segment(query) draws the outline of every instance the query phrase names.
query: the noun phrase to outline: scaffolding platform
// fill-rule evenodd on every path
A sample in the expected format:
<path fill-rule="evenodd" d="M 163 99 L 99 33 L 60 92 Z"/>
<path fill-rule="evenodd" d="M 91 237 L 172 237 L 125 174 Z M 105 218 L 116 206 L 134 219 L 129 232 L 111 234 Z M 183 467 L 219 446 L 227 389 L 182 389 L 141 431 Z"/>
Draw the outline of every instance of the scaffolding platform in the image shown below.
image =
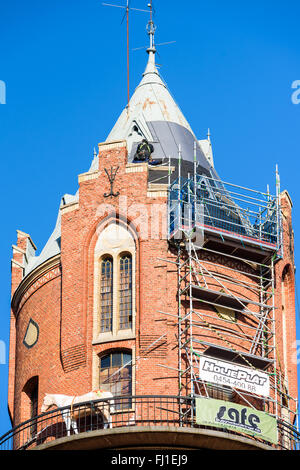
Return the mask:
<path fill-rule="evenodd" d="M 234 351 L 228 348 L 227 348 L 207 342 L 203 341 L 202 343 L 206 348 L 205 352 L 205 356 L 213 357 L 217 359 L 221 359 L 232 363 L 247 366 L 250 364 L 256 369 L 263 370 L 267 369 L 274 364 L 274 359 L 270 359 L 266 357 L 258 357 L 258 356 L 240 351 Z"/>
<path fill-rule="evenodd" d="M 182 166 L 180 151 L 175 173 L 169 161 L 168 198 L 168 239 L 173 253 L 177 253 L 178 299 L 177 325 L 178 331 L 178 365 L 179 391 L 180 395 L 199 396 L 227 399 L 255 409 L 262 410 L 279 419 L 281 415 L 282 403 L 288 410 L 288 421 L 293 422 L 297 405 L 288 393 L 286 378 L 278 360 L 276 335 L 275 278 L 275 264 L 283 255 L 279 173 L 276 167 L 275 195 L 268 190 L 263 192 L 221 181 L 213 171 L 210 176 L 197 171 L 198 165 L 195 157 L 193 166 Z M 199 372 L 203 357 L 238 365 L 256 373 L 263 373 L 269 379 L 270 393 L 256 394 L 237 386 L 222 386 L 218 380 L 207 382 Z"/>
<path fill-rule="evenodd" d="M 217 247 L 221 244 L 231 244 L 233 252 L 238 248 L 244 252 L 252 250 L 253 256 L 265 256 L 269 253 L 280 252 L 281 242 L 280 195 L 279 177 L 276 178 L 276 194 L 272 195 L 269 191 L 262 192 L 229 183 L 198 173 L 196 164 L 194 174 L 189 174 L 187 178 L 180 176 L 180 169 L 178 178 L 170 183 L 169 190 L 168 213 L 169 240 L 176 241 L 192 236 L 200 241 L 204 246 L 211 242 Z"/>

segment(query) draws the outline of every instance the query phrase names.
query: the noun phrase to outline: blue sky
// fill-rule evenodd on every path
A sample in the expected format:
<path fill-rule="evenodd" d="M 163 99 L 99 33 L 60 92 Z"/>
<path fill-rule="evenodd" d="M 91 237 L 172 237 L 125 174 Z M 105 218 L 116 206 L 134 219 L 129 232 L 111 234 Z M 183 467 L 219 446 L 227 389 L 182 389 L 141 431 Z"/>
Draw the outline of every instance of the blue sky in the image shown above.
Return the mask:
<path fill-rule="evenodd" d="M 0 260 L 0 279 L 2 290 L 0 301 L 0 340 L 6 343 L 6 363 L 8 354 L 10 303 L 10 273 L 11 245 L 16 242 L 16 228 L 29 233 L 40 251 L 47 240 L 55 224 L 60 197 L 66 193 L 74 194 L 77 189 L 77 175 L 89 169 L 94 146 L 106 138 L 126 102 L 126 23 L 121 24 L 122 10 L 103 6 L 100 0 L 12 0 L 0 3 L 0 80 L 6 84 L 6 104 L 0 104 L 0 134 L 2 222 Z M 275 163 L 279 166 L 282 189 L 287 189 L 292 196 L 296 252 L 296 266 L 298 265 L 299 223 L 297 213 L 300 202 L 299 178 L 300 162 L 300 104 L 292 103 L 292 83 L 300 78 L 299 1 L 287 0 L 201 1 L 155 0 L 156 42 L 177 41 L 172 45 L 160 47 L 158 59 L 161 74 L 199 139 L 204 138 L 210 127 L 216 169 L 223 180 L 264 191 L 269 183 L 273 192 L 275 185 Z M 130 23 L 130 49 L 147 45 L 146 25 L 148 14 L 132 11 Z M 0 435 L 10 428 L 7 412 L 7 364 L 0 365 Z M 130 80 L 132 92 L 140 80 L 147 58 L 144 50 L 130 51 Z M 145 9 L 148 0 L 131 0 L 131 6 Z M 125 4 L 125 0 L 113 0 L 106 3 Z"/>

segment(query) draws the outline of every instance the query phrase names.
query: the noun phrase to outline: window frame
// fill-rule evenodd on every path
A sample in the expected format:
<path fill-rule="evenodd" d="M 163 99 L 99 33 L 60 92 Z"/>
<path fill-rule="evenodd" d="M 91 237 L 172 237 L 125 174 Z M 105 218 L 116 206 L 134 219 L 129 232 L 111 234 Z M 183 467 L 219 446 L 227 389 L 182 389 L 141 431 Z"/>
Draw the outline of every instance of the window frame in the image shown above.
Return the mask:
<path fill-rule="evenodd" d="M 37 419 L 35 420 L 33 419 L 38 417 L 38 408 L 39 400 L 38 402 L 39 396 L 39 386 L 38 379 L 35 384 L 33 386 L 31 390 L 29 395 L 30 405 L 30 420 L 34 420 L 31 425 L 30 427 L 30 431 L 31 437 L 32 437 L 36 436 L 38 427 Z"/>
<path fill-rule="evenodd" d="M 100 272 L 99 301 L 99 330 L 100 334 L 104 334 L 112 331 L 113 325 L 114 296 L 114 259 L 109 255 L 105 255 L 101 258 L 100 265 Z M 110 274 L 111 274 L 110 278 L 106 277 L 105 276 L 105 280 L 110 279 L 109 285 L 108 287 L 107 280 L 103 287 L 103 264 L 108 261 L 111 263 Z M 109 291 L 107 292 L 108 296 L 104 298 L 101 296 L 105 293 L 101 290 L 109 287 Z M 107 322 L 109 325 L 108 329 L 106 329 Z M 106 309 L 103 313 L 103 306 Z M 108 302 L 106 306 L 104 302 Z"/>
<path fill-rule="evenodd" d="M 121 225 L 115 224 L 109 224 L 100 234 L 95 248 L 94 267 L 94 301 L 93 344 L 99 344 L 107 342 L 130 339 L 135 339 L 136 315 L 136 246 L 134 238 L 129 231 Z M 102 260 L 109 256 L 113 262 L 113 302 L 112 331 L 101 332 L 101 318 L 102 314 L 101 309 L 100 295 L 101 287 L 101 272 Z M 119 325 L 120 315 L 120 294 L 119 290 L 120 282 L 120 260 L 123 255 L 131 255 L 131 326 L 128 328 L 120 329 Z M 101 236 L 110 225 L 115 225 L 122 228 L 120 243 L 109 243 L 109 234 L 101 238 Z"/>
<path fill-rule="evenodd" d="M 24 421 L 31 420 L 29 427 L 29 431 L 31 438 L 35 437 L 37 433 L 37 420 L 39 407 L 39 391 L 40 387 L 39 380 L 39 376 L 33 376 L 27 381 L 22 390 L 21 397 L 21 420 Z"/>
<path fill-rule="evenodd" d="M 117 315 L 117 319 L 118 331 L 132 330 L 133 322 L 133 274 L 134 276 L 133 269 L 133 258 L 131 252 L 123 252 L 119 254 L 118 259 L 117 271 L 118 275 L 118 296 Z M 130 292 L 130 311 L 128 315 L 129 319 L 128 321 L 132 325 L 127 328 L 121 328 L 120 324 L 121 324 L 122 311 L 121 307 L 127 305 L 125 301 L 122 305 L 121 302 L 121 260 L 125 257 L 130 257 L 130 275 L 129 273 L 130 279 L 130 289 L 127 290 Z M 131 316 L 131 321 L 130 319 Z"/>
<path fill-rule="evenodd" d="M 131 411 L 134 409 L 134 405 L 132 399 L 134 395 L 135 374 L 134 361 L 133 363 L 134 352 L 133 350 L 129 350 L 125 348 L 121 348 L 119 349 L 112 349 L 104 351 L 98 355 L 98 371 L 99 369 L 98 378 L 98 384 L 99 388 L 103 388 L 108 391 L 110 391 L 115 396 L 121 396 L 128 397 L 128 402 L 130 399 L 130 407 L 118 408 L 114 405 L 114 413 L 119 413 Z M 116 394 L 104 384 L 100 382 L 101 370 L 102 370 L 101 366 L 101 362 L 105 357 L 109 357 L 110 364 L 108 368 L 102 368 L 107 369 L 113 368 L 112 360 L 112 356 L 118 354 L 122 354 L 121 365 L 118 370 L 124 368 L 126 364 L 130 364 L 131 370 L 130 384 L 131 386 L 130 394 L 124 395 L 116 393 Z M 130 355 L 131 359 L 129 363 L 128 362 L 124 363 L 123 355 L 125 354 Z M 116 370 L 112 375 L 112 377 L 115 372 L 116 374 Z"/>

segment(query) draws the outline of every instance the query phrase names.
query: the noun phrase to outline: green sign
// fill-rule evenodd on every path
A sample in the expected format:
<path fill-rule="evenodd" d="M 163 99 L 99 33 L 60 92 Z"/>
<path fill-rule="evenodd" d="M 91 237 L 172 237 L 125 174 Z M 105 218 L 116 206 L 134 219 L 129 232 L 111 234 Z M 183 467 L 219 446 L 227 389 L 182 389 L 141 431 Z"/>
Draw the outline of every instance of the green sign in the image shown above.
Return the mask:
<path fill-rule="evenodd" d="M 278 444 L 277 429 L 277 423 L 275 418 L 264 412 L 230 402 L 220 400 L 203 398 L 196 398 L 196 423 L 200 425 L 219 427 L 224 428 L 258 437 L 271 443 Z"/>

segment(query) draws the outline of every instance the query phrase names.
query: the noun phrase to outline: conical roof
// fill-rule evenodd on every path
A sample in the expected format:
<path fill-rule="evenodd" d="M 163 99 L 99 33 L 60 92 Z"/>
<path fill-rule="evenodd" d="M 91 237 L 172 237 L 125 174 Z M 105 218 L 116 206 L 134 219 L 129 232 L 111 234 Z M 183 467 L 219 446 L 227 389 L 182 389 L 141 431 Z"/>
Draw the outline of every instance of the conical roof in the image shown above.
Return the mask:
<path fill-rule="evenodd" d="M 153 140 L 149 129 L 145 129 L 142 124 L 156 122 L 172 122 L 181 126 L 191 132 L 192 131 L 186 119 L 172 97 L 166 85 L 160 76 L 155 64 L 154 53 L 150 51 L 148 63 L 142 79 L 131 98 L 129 104 L 123 111 L 109 135 L 107 141 L 117 140 L 119 138 L 129 138 L 132 123 L 141 123 L 141 131 L 148 134 L 149 139 Z"/>
<path fill-rule="evenodd" d="M 150 47 L 147 52 L 149 56 L 147 65 L 141 81 L 135 90 L 128 104 L 123 111 L 108 136 L 106 141 L 121 140 L 127 140 L 129 156 L 129 162 L 133 160 L 137 145 L 144 137 L 153 144 L 154 148 L 153 158 L 178 158 L 179 147 L 181 150 L 182 159 L 191 162 L 194 160 L 194 143 L 196 143 L 197 160 L 200 166 L 211 176 L 212 167 L 205 155 L 187 120 L 171 94 L 167 86 L 161 77 L 155 63 L 155 47 Z"/>
<path fill-rule="evenodd" d="M 196 148 L 197 162 L 197 172 L 218 178 L 211 162 L 210 152 L 205 145 L 208 141 L 198 141 L 190 126 L 160 75 L 155 63 L 154 33 L 150 28 L 150 48 L 146 51 L 149 55 L 148 62 L 141 81 L 132 96 L 128 105 L 124 109 L 106 140 L 106 141 L 127 140 L 129 162 L 133 160 L 137 145 L 144 137 L 153 144 L 154 148 L 153 158 L 177 159 L 180 148 L 184 167 L 191 164 L 194 160 L 194 148 Z M 47 260 L 60 253 L 61 219 L 59 212 L 55 228 L 44 248 L 39 256 L 32 256 L 25 265 L 25 275 Z M 62 198 L 61 206 L 68 202 L 78 201 L 78 191 L 74 196 L 66 195 Z M 98 159 L 95 155 L 89 171 L 94 171 L 98 166 Z"/>

